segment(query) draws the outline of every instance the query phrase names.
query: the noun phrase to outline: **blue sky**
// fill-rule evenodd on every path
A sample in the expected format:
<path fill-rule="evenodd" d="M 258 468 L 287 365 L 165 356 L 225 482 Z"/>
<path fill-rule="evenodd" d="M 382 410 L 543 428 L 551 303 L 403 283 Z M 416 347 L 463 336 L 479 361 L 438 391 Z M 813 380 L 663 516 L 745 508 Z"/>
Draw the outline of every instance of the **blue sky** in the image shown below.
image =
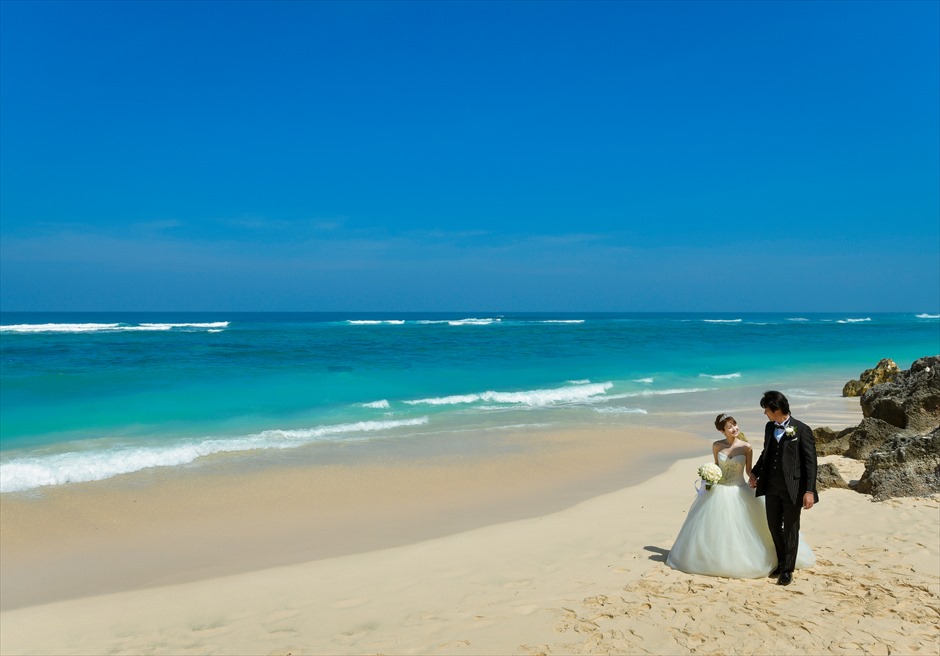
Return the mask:
<path fill-rule="evenodd" d="M 4 310 L 437 310 L 670 311 L 675 310 L 936 311 L 940 305 L 940 2 L 204 2 L 24 2 L 0 1 L 0 306 Z"/>

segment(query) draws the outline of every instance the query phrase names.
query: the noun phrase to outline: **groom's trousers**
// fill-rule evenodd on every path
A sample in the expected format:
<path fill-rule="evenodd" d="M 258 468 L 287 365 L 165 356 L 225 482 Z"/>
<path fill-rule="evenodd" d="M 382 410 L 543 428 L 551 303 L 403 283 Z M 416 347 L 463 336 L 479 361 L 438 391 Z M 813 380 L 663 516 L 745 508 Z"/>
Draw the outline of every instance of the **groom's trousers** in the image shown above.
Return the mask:
<path fill-rule="evenodd" d="M 782 572 L 794 572 L 799 543 L 800 516 L 802 508 L 802 503 L 793 503 L 787 490 L 782 475 L 772 476 L 765 494 L 766 513 L 768 524 L 773 540 L 779 565 Z"/>

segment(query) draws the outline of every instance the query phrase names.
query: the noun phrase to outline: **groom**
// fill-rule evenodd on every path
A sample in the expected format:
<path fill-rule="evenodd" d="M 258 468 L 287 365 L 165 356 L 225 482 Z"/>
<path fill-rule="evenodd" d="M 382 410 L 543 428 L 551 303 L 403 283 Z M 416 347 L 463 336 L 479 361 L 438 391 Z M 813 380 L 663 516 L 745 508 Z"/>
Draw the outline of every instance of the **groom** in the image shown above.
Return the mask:
<path fill-rule="evenodd" d="M 777 585 L 790 585 L 796 561 L 799 541 L 800 515 L 802 509 L 809 510 L 818 500 L 816 489 L 817 458 L 814 436 L 810 427 L 791 416 L 787 398 L 779 391 L 767 391 L 759 402 L 769 420 L 765 427 L 763 451 L 753 468 L 749 481 L 751 487 L 756 488 L 756 496 L 765 496 L 767 520 L 776 550 L 777 565 L 769 576 L 778 578 Z"/>

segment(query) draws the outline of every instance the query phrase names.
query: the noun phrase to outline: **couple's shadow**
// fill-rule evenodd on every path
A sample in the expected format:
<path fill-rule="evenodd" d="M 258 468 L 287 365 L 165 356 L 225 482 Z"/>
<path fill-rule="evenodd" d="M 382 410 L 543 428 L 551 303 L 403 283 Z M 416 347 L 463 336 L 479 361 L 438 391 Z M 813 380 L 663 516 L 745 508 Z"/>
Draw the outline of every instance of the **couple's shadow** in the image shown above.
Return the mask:
<path fill-rule="evenodd" d="M 653 553 L 648 559 L 658 562 L 665 563 L 670 552 L 669 550 L 654 546 L 645 546 L 644 550 Z"/>

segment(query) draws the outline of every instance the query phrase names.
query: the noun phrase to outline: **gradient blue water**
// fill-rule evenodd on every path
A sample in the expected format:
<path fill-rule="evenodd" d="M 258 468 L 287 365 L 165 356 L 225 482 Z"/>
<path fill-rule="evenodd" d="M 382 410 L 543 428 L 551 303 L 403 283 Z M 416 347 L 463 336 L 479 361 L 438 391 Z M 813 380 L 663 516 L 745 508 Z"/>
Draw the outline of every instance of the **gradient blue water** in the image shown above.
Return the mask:
<path fill-rule="evenodd" d="M 219 453 L 242 458 L 267 448 L 288 449 L 322 441 L 387 439 L 434 431 L 450 433 L 503 426 L 603 422 L 654 422 L 682 408 L 721 409 L 737 390 L 763 386 L 793 387 L 809 394 L 832 395 L 835 385 L 888 356 L 904 367 L 919 356 L 940 353 L 940 323 L 935 314 L 480 314 L 248 314 L 244 313 L 50 314 L 0 314 L 0 470 L 4 489 L 28 489 L 33 465 L 36 481 L 92 480 L 153 465 L 174 466 Z M 118 326 L 89 331 L 92 323 Z M 50 330 L 37 332 L 41 324 L 55 324 Z M 16 470 L 19 484 L 9 483 Z"/>

